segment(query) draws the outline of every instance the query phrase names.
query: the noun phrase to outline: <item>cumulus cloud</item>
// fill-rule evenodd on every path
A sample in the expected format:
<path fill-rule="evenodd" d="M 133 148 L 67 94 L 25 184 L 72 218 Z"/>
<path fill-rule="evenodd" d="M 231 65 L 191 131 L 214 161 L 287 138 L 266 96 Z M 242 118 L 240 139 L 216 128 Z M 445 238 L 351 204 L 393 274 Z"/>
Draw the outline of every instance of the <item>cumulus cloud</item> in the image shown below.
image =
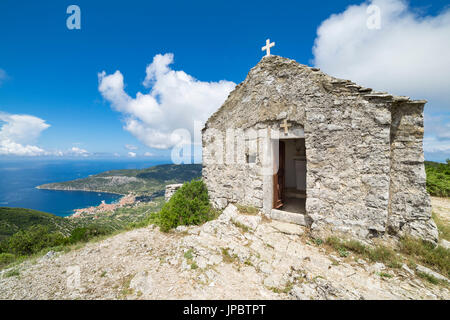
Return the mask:
<path fill-rule="evenodd" d="M 136 150 L 139 148 L 133 145 L 127 144 L 126 144 L 125 147 L 127 150 Z"/>
<path fill-rule="evenodd" d="M 349 6 L 343 13 L 333 15 L 323 22 L 318 29 L 313 52 L 315 65 L 321 68 L 326 72 L 339 77 L 352 79 L 364 85 L 402 95 L 408 95 L 422 99 L 428 99 L 440 102 L 450 103 L 450 96 L 447 91 L 450 86 L 450 40 L 450 8 L 435 16 L 422 17 L 409 8 L 406 2 L 401 0 L 374 0 L 360 5 Z M 367 9 L 370 4 L 378 6 L 380 10 L 380 29 L 369 29 L 366 24 L 369 16 Z"/>
<path fill-rule="evenodd" d="M 450 158 L 450 115 L 441 114 L 437 115 L 431 115 L 425 114 L 425 122 L 426 134 L 424 138 L 424 146 L 425 156 L 430 160 L 442 160 Z"/>
<path fill-rule="evenodd" d="M 144 156 L 149 157 L 155 156 L 154 155 L 154 154 L 150 152 L 146 152 L 145 151 Z"/>
<path fill-rule="evenodd" d="M 134 152 L 128 152 L 128 156 L 133 158 L 136 157 L 137 154 Z"/>
<path fill-rule="evenodd" d="M 67 155 L 77 156 L 81 156 L 86 157 L 90 155 L 90 154 L 87 150 L 77 147 L 72 147 L 67 153 Z"/>
<path fill-rule="evenodd" d="M 144 87 L 148 89 L 148 93 L 137 92 L 135 99 L 131 97 L 124 91 L 124 78 L 120 71 L 108 75 L 104 72 L 99 74 L 99 90 L 102 95 L 111 105 L 115 109 L 124 115 L 125 124 L 124 128 L 135 136 L 147 146 L 159 149 L 167 149 L 177 144 L 190 141 L 186 141 L 186 131 L 193 137 L 195 129 L 199 135 L 201 127 L 210 115 L 219 108 L 235 85 L 233 82 L 222 80 L 218 82 L 206 82 L 200 81 L 182 71 L 175 71 L 169 67 L 174 61 L 174 55 L 169 53 L 163 55 L 159 54 L 154 57 L 152 63 L 147 66 L 145 79 L 143 83 Z"/>
<path fill-rule="evenodd" d="M 433 113 L 450 112 L 450 76 L 450 7 L 434 16 L 424 16 L 408 6 L 408 2 L 401 0 L 373 0 L 359 5 L 350 5 L 343 13 L 333 14 L 319 26 L 313 49 L 314 58 L 313 63 L 329 74 L 346 79 L 350 79 L 365 86 L 399 95 L 405 95 L 417 99 L 425 99 L 429 101 L 425 110 L 430 119 Z M 440 139 L 429 125 L 431 121 L 425 121 L 426 137 L 423 143 L 426 151 L 446 148 L 441 132 Z M 367 28 L 368 19 L 374 18 L 374 11 L 367 8 L 371 5 L 379 8 L 380 28 Z M 441 131 L 448 130 L 448 126 L 440 121 Z"/>
<path fill-rule="evenodd" d="M 36 156 L 48 154 L 45 150 L 35 145 L 34 144 L 43 131 L 50 127 L 44 120 L 34 116 L 28 115 L 11 114 L 0 112 L 0 123 L 1 127 L 0 132 L 0 155 Z"/>

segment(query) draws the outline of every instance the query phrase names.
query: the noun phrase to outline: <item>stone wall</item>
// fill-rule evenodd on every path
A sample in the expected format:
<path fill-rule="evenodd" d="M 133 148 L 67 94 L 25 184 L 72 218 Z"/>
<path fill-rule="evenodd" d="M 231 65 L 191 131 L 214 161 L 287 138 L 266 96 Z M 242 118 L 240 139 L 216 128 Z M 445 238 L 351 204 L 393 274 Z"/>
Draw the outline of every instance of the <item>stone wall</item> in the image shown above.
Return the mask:
<path fill-rule="evenodd" d="M 312 230 L 350 233 L 361 238 L 383 235 L 387 230 L 389 220 L 390 231 L 402 230 L 419 235 L 434 234 L 436 227 L 430 224 L 429 200 L 425 190 L 424 179 L 422 140 L 423 130 L 421 102 L 415 102 L 403 97 L 396 97 L 356 85 L 350 81 L 333 78 L 320 71 L 280 57 L 266 57 L 251 70 L 244 82 L 237 86 L 224 104 L 207 122 L 203 131 L 203 177 L 208 187 L 211 199 L 216 206 L 222 208 L 228 203 L 240 203 L 262 208 L 267 214 L 272 180 L 262 173 L 262 160 L 259 156 L 254 163 L 248 163 L 244 157 L 249 152 L 251 139 L 246 140 L 247 147 L 226 146 L 224 140 L 231 129 L 263 131 L 270 129 L 283 137 L 280 125 L 284 119 L 295 128 L 303 128 L 305 140 L 307 163 L 307 189 L 306 212 L 313 220 Z M 227 157 L 236 159 L 235 163 L 226 162 Z M 257 144 L 259 149 L 263 139 L 259 139 Z"/>
<path fill-rule="evenodd" d="M 183 184 L 169 184 L 171 185 L 166 185 L 165 190 L 165 200 L 166 202 L 170 200 L 170 199 L 177 190 L 183 186 Z"/>
<path fill-rule="evenodd" d="M 259 208 L 263 207 L 263 180 L 260 170 L 260 159 L 256 158 L 254 163 L 247 163 L 247 156 L 249 152 L 249 143 L 242 142 L 239 146 L 239 136 L 243 133 L 238 131 L 232 137 L 233 142 L 231 146 L 225 147 L 225 143 L 226 131 L 221 131 L 209 130 L 203 134 L 203 169 L 202 171 L 203 179 L 208 188 L 209 195 L 214 205 L 219 208 L 224 208 L 229 203 L 238 203 Z M 256 138 L 251 145 L 259 144 Z M 250 150 L 252 154 L 254 150 Z"/>
<path fill-rule="evenodd" d="M 401 235 L 408 234 L 432 241 L 438 238 L 438 232 L 434 222 L 431 218 L 431 204 L 429 196 L 426 190 L 426 175 L 425 171 L 422 145 L 423 141 L 423 113 L 424 103 L 419 101 L 418 103 L 400 103 L 394 106 L 392 114 L 391 141 L 391 166 L 390 205 L 388 227 L 390 232 Z"/>

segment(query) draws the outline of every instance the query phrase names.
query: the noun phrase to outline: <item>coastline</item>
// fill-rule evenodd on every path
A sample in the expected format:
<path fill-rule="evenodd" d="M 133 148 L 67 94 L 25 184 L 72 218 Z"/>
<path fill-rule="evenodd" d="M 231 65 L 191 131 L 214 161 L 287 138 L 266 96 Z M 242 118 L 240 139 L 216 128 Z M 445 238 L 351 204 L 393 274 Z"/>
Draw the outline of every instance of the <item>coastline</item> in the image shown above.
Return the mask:
<path fill-rule="evenodd" d="M 94 214 L 107 212 L 117 210 L 115 209 L 121 208 L 128 205 L 132 205 L 136 203 L 136 196 L 130 192 L 129 194 L 125 195 L 115 202 L 110 204 L 108 204 L 103 201 L 98 205 L 85 208 L 74 209 L 71 215 L 64 217 L 67 218 L 76 218 L 80 217 L 85 214 L 90 215 Z"/>
<path fill-rule="evenodd" d="M 72 213 L 62 218 L 77 218 L 84 214 L 91 214 L 104 212 L 114 210 L 122 207 L 127 204 L 131 204 L 135 203 L 135 196 L 130 193 L 128 194 L 98 190 L 74 188 L 52 188 L 40 186 L 36 186 L 35 189 L 43 190 L 56 191 L 81 192 L 85 192 L 96 193 L 118 195 L 122 197 L 109 204 L 103 200 L 99 205 L 81 208 L 72 209 Z M 132 201 L 129 201 L 129 197 L 132 197 Z"/>
<path fill-rule="evenodd" d="M 125 196 L 128 194 L 115 192 L 110 191 L 100 190 L 85 189 L 77 188 L 55 188 L 49 187 L 37 186 L 34 188 L 41 190 L 60 191 L 76 191 L 87 192 L 100 193 L 111 194 Z"/>

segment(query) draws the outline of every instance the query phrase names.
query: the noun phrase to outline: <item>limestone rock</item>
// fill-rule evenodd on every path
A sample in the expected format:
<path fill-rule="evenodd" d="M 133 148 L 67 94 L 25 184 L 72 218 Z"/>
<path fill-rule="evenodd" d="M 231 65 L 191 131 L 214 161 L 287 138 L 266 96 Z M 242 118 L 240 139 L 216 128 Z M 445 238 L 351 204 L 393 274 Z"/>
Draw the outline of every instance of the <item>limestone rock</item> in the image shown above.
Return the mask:
<path fill-rule="evenodd" d="M 238 210 L 236 206 L 232 204 L 229 204 L 222 213 L 219 217 L 219 220 L 222 221 L 226 222 L 238 215 Z"/>
<path fill-rule="evenodd" d="M 286 279 L 284 279 L 283 275 L 279 273 L 274 273 L 265 278 L 264 281 L 264 285 L 269 288 L 282 288 L 286 283 L 287 282 Z"/>
<path fill-rule="evenodd" d="M 448 279 L 440 274 L 426 267 L 419 265 L 417 265 L 416 268 L 417 271 L 420 272 L 421 272 L 434 277 L 435 278 L 439 280 L 448 282 Z"/>
<path fill-rule="evenodd" d="M 402 264 L 402 269 L 406 271 L 409 275 L 414 275 L 414 271 L 411 270 L 406 264 Z"/>
<path fill-rule="evenodd" d="M 243 225 L 247 227 L 252 230 L 256 230 L 261 221 L 261 216 L 253 215 L 247 215 L 239 214 L 232 217 L 232 221 L 238 224 Z"/>
<path fill-rule="evenodd" d="M 444 239 L 441 239 L 440 242 L 440 246 L 444 247 L 446 249 L 450 249 L 450 242 Z"/>
<path fill-rule="evenodd" d="M 166 185 L 165 192 L 165 201 L 167 202 L 178 189 L 181 188 L 183 184 L 169 184 L 171 185 Z"/>
<path fill-rule="evenodd" d="M 187 232 L 188 228 L 185 226 L 181 226 L 183 225 L 176 227 L 175 230 L 177 232 Z"/>
<path fill-rule="evenodd" d="M 272 221 L 270 224 L 271 227 L 277 230 L 282 233 L 290 235 L 295 235 L 300 236 L 304 234 L 304 229 L 300 226 L 296 224 L 282 222 L 276 221 Z"/>
<path fill-rule="evenodd" d="M 43 258 L 44 259 L 50 259 L 54 257 L 55 255 L 56 257 L 56 252 L 52 250 L 48 252 L 47 253 Z"/>
<path fill-rule="evenodd" d="M 375 263 L 369 267 L 369 270 L 371 270 L 371 272 L 378 273 L 386 269 L 386 267 L 383 263 L 377 262 Z"/>
<path fill-rule="evenodd" d="M 145 295 L 151 294 L 151 293 L 153 289 L 153 281 L 151 277 L 147 272 L 143 271 L 135 275 L 131 281 L 129 287 L 134 290 L 135 294 L 136 293 L 140 292 Z"/>

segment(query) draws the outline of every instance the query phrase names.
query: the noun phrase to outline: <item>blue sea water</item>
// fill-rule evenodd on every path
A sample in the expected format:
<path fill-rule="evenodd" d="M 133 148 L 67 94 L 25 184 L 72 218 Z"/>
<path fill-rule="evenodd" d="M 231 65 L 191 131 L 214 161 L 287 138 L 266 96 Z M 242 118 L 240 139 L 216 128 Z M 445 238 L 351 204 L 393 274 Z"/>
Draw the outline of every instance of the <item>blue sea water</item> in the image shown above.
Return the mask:
<path fill-rule="evenodd" d="M 168 163 L 168 161 L 139 161 L 129 162 L 116 160 L 19 160 L 15 161 L 3 160 L 0 163 L 0 207 L 18 207 L 38 210 L 54 214 L 63 217 L 72 214 L 75 209 L 99 205 L 103 199 L 107 203 L 112 203 L 120 199 L 120 195 L 104 193 L 75 191 L 64 191 L 44 190 L 36 189 L 35 187 L 42 184 L 54 182 L 59 182 L 82 178 L 105 171 L 117 169 L 140 169 L 163 163 Z"/>

